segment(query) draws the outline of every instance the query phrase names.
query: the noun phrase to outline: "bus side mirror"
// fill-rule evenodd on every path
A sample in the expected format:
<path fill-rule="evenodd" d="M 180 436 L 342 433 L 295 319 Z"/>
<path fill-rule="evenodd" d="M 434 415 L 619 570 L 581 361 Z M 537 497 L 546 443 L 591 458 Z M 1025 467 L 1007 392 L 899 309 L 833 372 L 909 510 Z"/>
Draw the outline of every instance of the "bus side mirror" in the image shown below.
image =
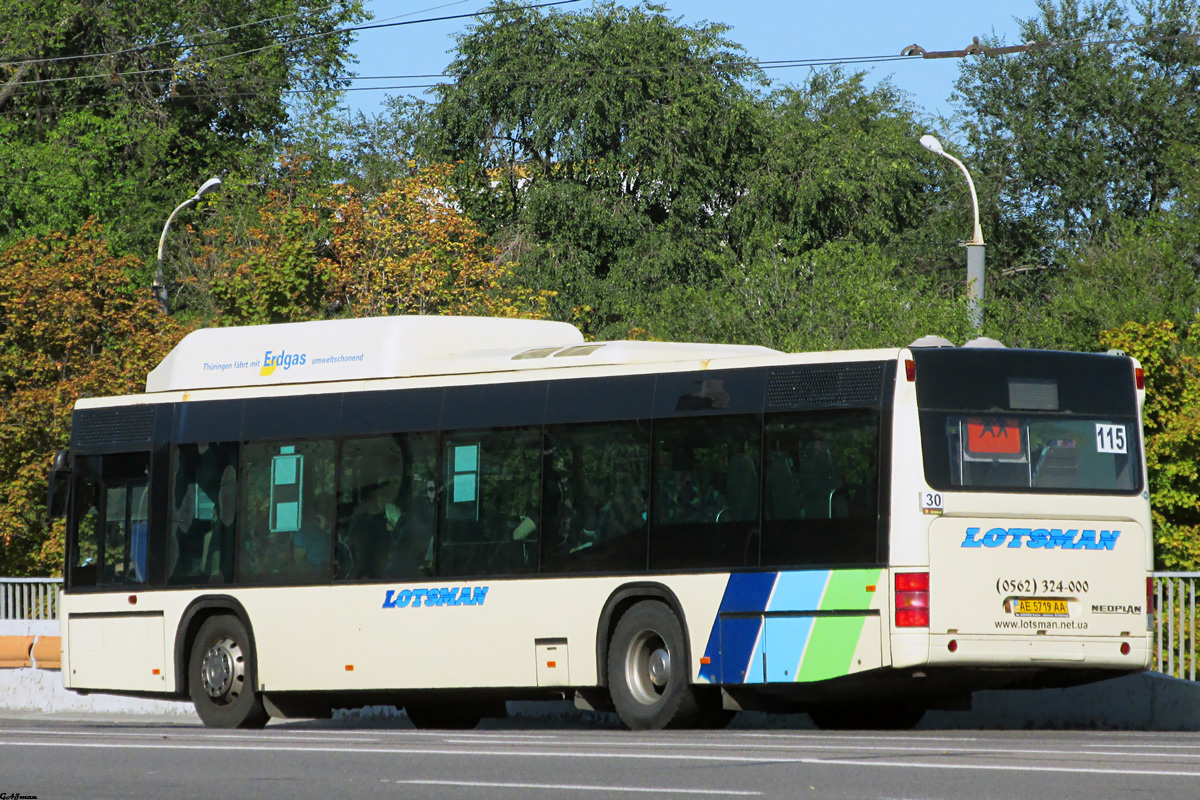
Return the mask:
<path fill-rule="evenodd" d="M 49 472 L 48 483 L 47 510 L 51 519 L 61 518 L 65 516 L 69 491 L 70 472 L 66 450 L 59 450 L 55 455 L 52 467 Z"/>

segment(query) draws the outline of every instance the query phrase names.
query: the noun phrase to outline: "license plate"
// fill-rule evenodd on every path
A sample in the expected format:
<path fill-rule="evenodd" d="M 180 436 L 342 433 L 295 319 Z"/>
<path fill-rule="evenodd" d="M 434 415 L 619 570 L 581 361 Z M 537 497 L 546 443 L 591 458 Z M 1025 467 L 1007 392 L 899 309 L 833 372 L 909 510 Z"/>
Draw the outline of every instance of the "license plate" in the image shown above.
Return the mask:
<path fill-rule="evenodd" d="M 1068 604 L 1065 599 L 1037 598 L 1015 598 L 1013 612 L 1018 616 L 1069 617 Z"/>

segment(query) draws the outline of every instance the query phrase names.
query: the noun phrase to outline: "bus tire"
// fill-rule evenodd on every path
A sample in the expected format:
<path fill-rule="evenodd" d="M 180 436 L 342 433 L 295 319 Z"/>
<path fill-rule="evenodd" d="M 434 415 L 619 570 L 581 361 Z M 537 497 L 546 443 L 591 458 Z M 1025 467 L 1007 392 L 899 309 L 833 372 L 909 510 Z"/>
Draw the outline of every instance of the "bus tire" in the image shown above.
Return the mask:
<path fill-rule="evenodd" d="M 201 626 L 191 646 L 188 671 L 188 691 L 197 713 L 206 727 L 214 728 L 262 728 L 270 718 L 255 689 L 256 671 L 246 627 L 234 616 L 222 614 L 208 618 Z"/>
<path fill-rule="evenodd" d="M 925 709 L 917 707 L 903 706 L 861 705 L 849 704 L 844 706 L 826 706 L 810 709 L 808 713 L 814 724 L 824 730 L 910 730 L 916 727 L 924 716 Z"/>
<path fill-rule="evenodd" d="M 440 702 L 406 703 L 404 709 L 415 728 L 423 730 L 473 730 L 482 720 L 482 713 L 465 704 Z"/>
<path fill-rule="evenodd" d="M 690 684 L 684 634 L 681 624 L 673 612 L 660 602 L 645 600 L 633 605 L 619 620 L 610 643 L 608 661 L 609 688 L 613 703 L 622 722 L 632 730 L 658 730 L 670 727 L 691 727 L 700 721 L 702 709 Z"/>

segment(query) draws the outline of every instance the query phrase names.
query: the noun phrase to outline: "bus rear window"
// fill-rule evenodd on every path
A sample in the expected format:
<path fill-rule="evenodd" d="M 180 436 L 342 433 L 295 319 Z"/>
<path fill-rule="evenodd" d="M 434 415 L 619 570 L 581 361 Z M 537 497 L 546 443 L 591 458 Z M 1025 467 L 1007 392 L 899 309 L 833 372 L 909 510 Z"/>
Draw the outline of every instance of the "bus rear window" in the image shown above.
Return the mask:
<path fill-rule="evenodd" d="M 1066 493 L 1132 493 L 1141 490 L 1140 438 L 1132 369 L 1129 359 L 1104 355 L 1001 350 L 916 351 L 918 400 L 926 481 L 938 490 L 1020 491 Z"/>
<path fill-rule="evenodd" d="M 1135 467 L 1137 460 L 1132 445 L 1136 440 L 1133 424 L 1109 419 L 1059 419 L 1030 416 L 1012 417 L 994 417 L 935 413 L 922 414 L 922 428 L 943 428 L 944 459 L 926 453 L 926 476 L 941 478 L 934 486 L 940 489 L 1025 489 L 1130 492 L 1138 488 Z M 940 447 L 935 440 L 927 446 Z"/>

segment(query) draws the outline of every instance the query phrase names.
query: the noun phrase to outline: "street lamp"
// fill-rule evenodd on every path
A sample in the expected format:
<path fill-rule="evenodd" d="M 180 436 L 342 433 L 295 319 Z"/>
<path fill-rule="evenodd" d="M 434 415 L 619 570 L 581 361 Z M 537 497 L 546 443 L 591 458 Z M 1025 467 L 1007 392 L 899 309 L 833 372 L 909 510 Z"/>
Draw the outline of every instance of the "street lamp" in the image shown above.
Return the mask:
<path fill-rule="evenodd" d="M 219 178 L 213 177 L 204 182 L 194 195 L 177 206 L 168 217 L 161 234 L 157 252 L 156 270 L 152 293 L 161 314 L 168 314 L 168 300 L 167 291 L 164 283 L 162 266 L 165 238 L 172 221 L 179 212 L 189 205 L 200 200 L 206 195 L 219 188 L 223 184 Z"/>
<path fill-rule="evenodd" d="M 985 245 L 980 224 L 979 209 L 976 191 L 970 174 L 964 164 L 958 159 L 946 152 L 937 137 L 927 134 L 920 137 L 920 144 L 930 151 L 947 159 L 957 166 L 966 178 L 970 192 L 974 216 L 973 238 L 965 244 L 967 251 L 967 272 L 969 315 L 972 326 L 977 330 L 982 326 L 982 311 L 981 304 L 984 298 Z"/>

